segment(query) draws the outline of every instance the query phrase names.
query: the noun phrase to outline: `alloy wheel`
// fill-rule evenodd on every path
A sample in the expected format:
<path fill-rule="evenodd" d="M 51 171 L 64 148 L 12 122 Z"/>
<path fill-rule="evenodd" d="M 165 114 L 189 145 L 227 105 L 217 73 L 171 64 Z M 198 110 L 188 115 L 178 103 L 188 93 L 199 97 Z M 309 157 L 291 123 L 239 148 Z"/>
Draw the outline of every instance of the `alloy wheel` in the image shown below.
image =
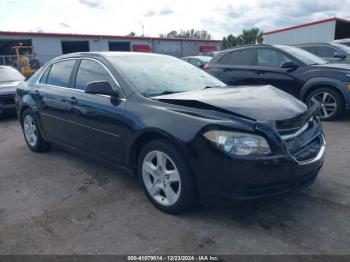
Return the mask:
<path fill-rule="evenodd" d="M 313 95 L 310 99 L 309 104 L 310 107 L 314 105 L 315 104 L 319 104 L 320 108 L 319 113 L 319 117 L 322 119 L 329 118 L 333 116 L 336 113 L 337 109 L 337 101 L 335 97 L 331 94 L 326 92 L 318 92 Z"/>
<path fill-rule="evenodd" d="M 34 119 L 33 118 L 31 115 L 26 115 L 23 122 L 23 125 L 25 137 L 29 145 L 33 147 L 36 145 L 37 141 L 37 130 Z"/>
<path fill-rule="evenodd" d="M 144 184 L 148 192 L 153 199 L 160 204 L 164 206 L 170 206 L 175 204 L 178 200 L 180 196 L 181 188 L 181 180 L 180 176 L 179 171 L 174 162 L 168 155 L 163 152 L 159 151 L 150 151 L 145 157 L 142 164 L 142 176 Z"/>

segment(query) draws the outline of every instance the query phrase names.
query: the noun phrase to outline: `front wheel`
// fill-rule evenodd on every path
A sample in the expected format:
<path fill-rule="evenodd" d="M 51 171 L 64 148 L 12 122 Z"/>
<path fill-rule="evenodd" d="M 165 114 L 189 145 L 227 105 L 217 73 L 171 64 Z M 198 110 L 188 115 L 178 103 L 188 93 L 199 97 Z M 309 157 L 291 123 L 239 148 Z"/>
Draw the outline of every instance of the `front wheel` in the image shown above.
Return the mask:
<path fill-rule="evenodd" d="M 149 200 L 159 209 L 168 213 L 179 213 L 188 209 L 194 205 L 196 201 L 195 184 L 191 173 L 185 160 L 175 147 L 166 141 L 162 140 L 156 140 L 147 144 L 141 151 L 138 163 L 138 175 L 144 189 L 144 191 Z"/>
<path fill-rule="evenodd" d="M 307 103 L 309 107 L 311 107 L 315 104 L 319 104 L 320 108 L 318 114 L 321 120 L 333 120 L 337 118 L 343 113 L 344 109 L 344 103 L 341 94 L 340 94 L 336 91 L 330 88 L 321 88 L 315 90 L 309 94 L 306 100 L 306 104 Z"/>
<path fill-rule="evenodd" d="M 34 114 L 30 109 L 26 109 L 23 113 L 21 122 L 25 140 L 27 144 L 30 149 L 31 150 L 35 152 L 43 152 L 49 150 L 51 146 L 51 144 L 47 143 L 42 137 Z"/>

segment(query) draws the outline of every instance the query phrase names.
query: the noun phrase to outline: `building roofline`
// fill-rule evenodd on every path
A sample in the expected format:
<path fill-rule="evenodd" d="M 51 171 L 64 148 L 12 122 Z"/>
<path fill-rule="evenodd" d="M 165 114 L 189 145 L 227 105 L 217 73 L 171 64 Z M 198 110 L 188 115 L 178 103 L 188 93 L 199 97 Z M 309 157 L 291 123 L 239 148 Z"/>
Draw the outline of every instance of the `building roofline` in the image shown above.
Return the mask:
<path fill-rule="evenodd" d="M 137 40 L 148 40 L 171 41 L 177 41 L 200 42 L 206 42 L 219 43 L 222 41 L 220 40 L 211 40 L 199 39 L 177 38 L 170 38 L 154 37 L 150 37 L 134 36 L 136 37 L 129 36 L 107 35 L 80 34 L 60 33 L 37 32 L 24 32 L 4 31 L 0 31 L 0 36 L 21 36 L 44 37 L 55 37 L 78 38 L 86 38 L 109 39 L 114 39 Z"/>
<path fill-rule="evenodd" d="M 346 22 L 350 24 L 350 22 L 349 20 L 341 19 L 336 17 L 332 17 L 332 18 L 325 19 L 308 23 L 298 25 L 284 28 L 279 29 L 271 31 L 265 32 L 264 31 L 263 35 L 268 35 L 276 33 L 288 31 L 296 29 L 302 28 L 319 24 L 331 22 L 333 21 Z"/>

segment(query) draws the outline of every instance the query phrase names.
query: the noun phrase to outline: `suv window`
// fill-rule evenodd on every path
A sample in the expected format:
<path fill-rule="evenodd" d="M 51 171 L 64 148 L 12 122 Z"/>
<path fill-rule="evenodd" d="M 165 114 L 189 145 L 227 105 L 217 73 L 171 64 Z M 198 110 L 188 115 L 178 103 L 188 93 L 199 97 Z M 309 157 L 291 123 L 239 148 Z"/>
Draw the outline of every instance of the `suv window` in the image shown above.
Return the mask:
<path fill-rule="evenodd" d="M 325 46 L 319 46 L 318 49 L 318 55 L 321 57 L 325 57 L 329 58 L 334 57 L 334 54 L 336 51 L 337 50 L 331 47 Z"/>
<path fill-rule="evenodd" d="M 260 66 L 279 67 L 280 67 L 281 63 L 292 60 L 281 52 L 276 50 L 270 49 L 257 49 L 257 65 Z"/>
<path fill-rule="evenodd" d="M 86 87 L 89 83 L 97 81 L 107 81 L 112 85 L 110 86 L 114 86 L 114 82 L 112 78 L 108 72 L 98 63 L 92 60 L 86 60 L 86 59 L 81 61 L 77 74 L 75 83 L 75 87 L 76 89 L 85 90 Z"/>
<path fill-rule="evenodd" d="M 231 65 L 253 65 L 254 57 L 254 50 L 250 50 L 246 49 L 247 50 L 240 50 L 234 51 L 229 53 L 224 56 L 219 60 L 220 64 Z"/>
<path fill-rule="evenodd" d="M 69 87 L 69 81 L 72 70 L 76 61 L 77 60 L 68 60 L 64 61 L 58 62 L 52 65 L 46 81 L 48 85 L 51 85 L 63 87 Z"/>

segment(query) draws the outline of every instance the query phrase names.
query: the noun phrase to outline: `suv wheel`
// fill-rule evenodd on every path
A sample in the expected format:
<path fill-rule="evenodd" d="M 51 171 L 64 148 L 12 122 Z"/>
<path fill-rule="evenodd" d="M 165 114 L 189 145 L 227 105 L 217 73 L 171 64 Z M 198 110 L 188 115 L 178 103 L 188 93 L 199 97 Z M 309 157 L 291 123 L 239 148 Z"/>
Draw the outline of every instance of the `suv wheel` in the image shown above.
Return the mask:
<path fill-rule="evenodd" d="M 344 107 L 343 99 L 339 93 L 330 88 L 319 88 L 321 89 L 317 89 L 309 94 L 306 100 L 307 103 L 309 107 L 313 106 L 316 103 L 320 105 L 319 116 L 321 120 L 333 120 L 340 116 L 343 113 Z"/>
<path fill-rule="evenodd" d="M 28 109 L 26 110 L 25 110 L 22 116 L 22 120 L 21 122 L 25 140 L 27 144 L 30 149 L 31 150 L 35 152 L 41 152 L 49 150 L 51 146 L 52 145 L 44 141 L 42 137 L 39 129 L 37 123 L 34 113 L 30 110 Z"/>
<path fill-rule="evenodd" d="M 163 140 L 155 140 L 147 144 L 141 151 L 138 163 L 138 175 L 144 189 L 144 191 L 149 200 L 159 209 L 169 213 L 180 213 L 192 207 L 196 201 L 195 192 L 195 184 L 187 164 L 182 155 L 169 143 Z"/>

